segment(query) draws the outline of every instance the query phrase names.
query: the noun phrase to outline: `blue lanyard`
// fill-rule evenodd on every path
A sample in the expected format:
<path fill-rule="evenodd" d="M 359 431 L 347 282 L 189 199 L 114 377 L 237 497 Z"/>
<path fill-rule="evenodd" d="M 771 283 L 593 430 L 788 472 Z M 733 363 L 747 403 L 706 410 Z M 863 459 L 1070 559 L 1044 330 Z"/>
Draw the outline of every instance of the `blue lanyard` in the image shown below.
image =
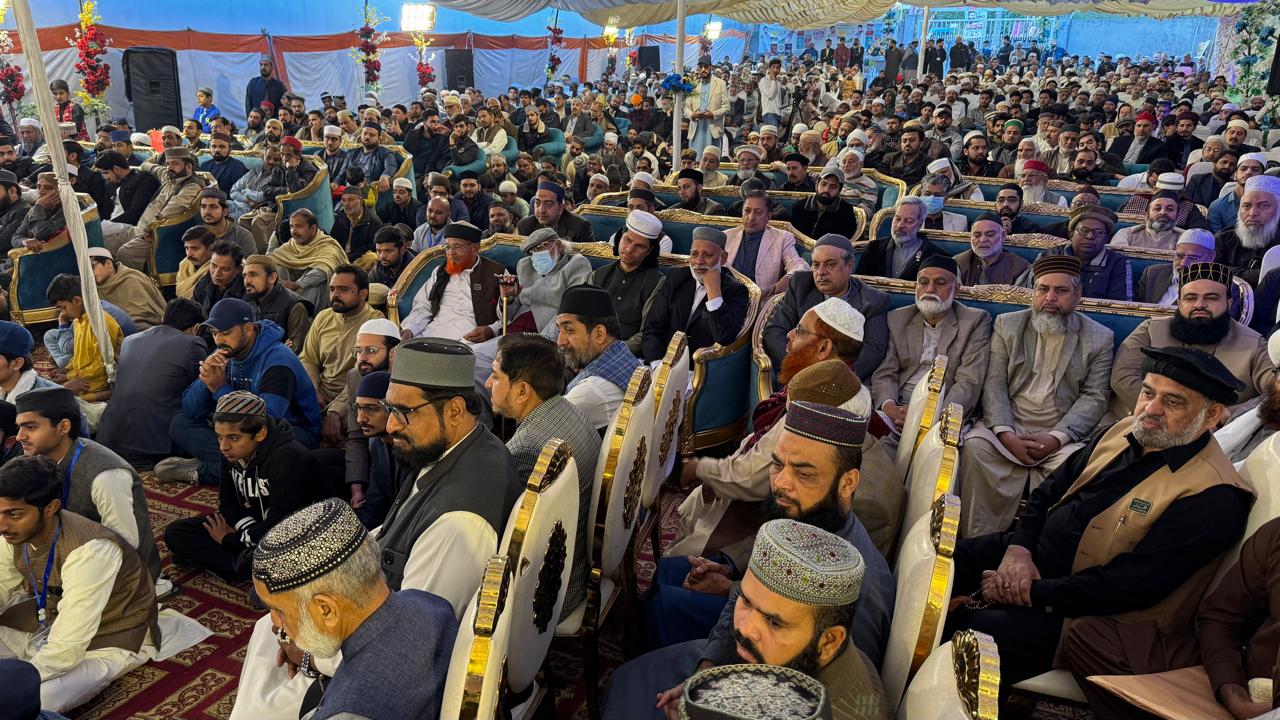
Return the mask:
<path fill-rule="evenodd" d="M 68 508 L 69 493 L 72 473 L 84 446 L 83 442 L 78 441 L 75 452 L 72 456 L 66 471 L 62 496 L 62 508 Z"/>
<path fill-rule="evenodd" d="M 27 566 L 37 606 L 37 619 L 42 628 L 47 625 L 47 614 L 46 610 L 49 580 L 54 563 L 56 546 L 60 533 L 61 527 L 60 520 L 55 520 L 57 523 L 47 557 L 46 566 L 43 577 L 43 583 L 38 592 L 36 592 L 36 584 L 34 574 L 31 573 L 31 566 L 29 558 L 29 544 L 24 544 L 24 561 Z"/>

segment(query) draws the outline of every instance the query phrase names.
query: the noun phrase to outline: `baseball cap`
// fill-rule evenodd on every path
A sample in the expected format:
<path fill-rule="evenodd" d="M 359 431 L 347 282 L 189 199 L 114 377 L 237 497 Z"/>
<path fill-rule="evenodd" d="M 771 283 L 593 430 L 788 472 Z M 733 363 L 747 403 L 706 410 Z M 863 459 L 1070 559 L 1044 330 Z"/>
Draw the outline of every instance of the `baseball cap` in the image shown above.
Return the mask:
<path fill-rule="evenodd" d="M 254 314 L 251 306 L 244 300 L 237 298 L 224 298 L 216 303 L 211 309 L 208 319 L 202 324 L 224 333 L 233 327 L 255 321 Z"/>

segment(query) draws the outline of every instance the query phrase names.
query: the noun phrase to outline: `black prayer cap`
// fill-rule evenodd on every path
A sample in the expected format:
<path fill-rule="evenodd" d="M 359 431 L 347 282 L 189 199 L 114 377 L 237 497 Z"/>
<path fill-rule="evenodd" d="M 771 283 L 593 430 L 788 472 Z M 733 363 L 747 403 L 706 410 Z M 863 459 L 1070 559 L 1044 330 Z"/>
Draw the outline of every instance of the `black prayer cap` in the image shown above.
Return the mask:
<path fill-rule="evenodd" d="M 614 317 L 616 313 L 611 297 L 608 291 L 602 288 L 584 284 L 568 288 L 562 295 L 558 309 L 558 314 L 571 314 L 595 318 L 602 317 Z"/>
<path fill-rule="evenodd" d="M 806 156 L 800 153 L 790 153 L 785 155 L 783 159 L 784 162 L 797 162 L 807 167 L 810 161 Z"/>
<path fill-rule="evenodd" d="M 1239 393 L 1246 386 L 1237 378 L 1215 357 L 1199 349 L 1184 347 L 1170 346 L 1161 348 L 1141 347 L 1142 352 L 1147 356 L 1142 365 L 1143 372 L 1161 375 L 1203 394 L 1211 400 L 1230 406 L 1237 402 Z"/>
<path fill-rule="evenodd" d="M 689 179 L 700 185 L 704 184 L 704 174 L 699 170 L 695 168 L 687 168 L 680 171 L 677 176 L 677 180 L 682 179 Z"/>
<path fill-rule="evenodd" d="M 998 191 L 1009 190 L 1015 191 L 1020 199 L 1022 199 L 1024 195 L 1023 188 L 1018 184 L 1010 182 L 1001 185 Z"/>
<path fill-rule="evenodd" d="M 471 243 L 480 243 L 482 240 L 482 232 L 478 227 L 466 222 L 452 222 L 445 225 L 444 234 L 444 238 L 452 238 L 461 239 Z"/>
<path fill-rule="evenodd" d="M 930 268 L 936 268 L 944 270 L 957 277 L 959 276 L 959 271 L 957 262 L 951 256 L 943 254 L 937 254 L 927 257 L 921 264 L 919 270 Z"/>
<path fill-rule="evenodd" d="M 640 199 L 645 201 L 652 205 L 657 205 L 657 200 L 656 196 L 652 191 L 641 188 L 630 189 L 628 196 L 629 199 Z"/>
<path fill-rule="evenodd" d="M 999 214 L 992 212 L 985 212 L 973 220 L 970 227 L 978 222 L 986 221 L 995 223 L 1003 227 L 1003 220 Z"/>
<path fill-rule="evenodd" d="M 62 414 L 79 417 L 80 409 L 75 396 L 71 390 L 58 386 L 59 387 L 38 388 L 27 391 L 16 398 L 16 405 L 17 413 L 35 412 L 47 417 L 56 414 Z"/>

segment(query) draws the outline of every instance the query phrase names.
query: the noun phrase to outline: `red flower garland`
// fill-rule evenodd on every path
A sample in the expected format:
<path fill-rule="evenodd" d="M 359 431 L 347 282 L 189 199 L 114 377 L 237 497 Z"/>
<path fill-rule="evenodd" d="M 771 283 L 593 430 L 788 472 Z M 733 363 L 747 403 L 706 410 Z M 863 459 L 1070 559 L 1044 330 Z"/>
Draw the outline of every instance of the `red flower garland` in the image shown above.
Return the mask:
<path fill-rule="evenodd" d="M 435 82 L 436 78 L 433 66 L 429 62 L 423 61 L 419 61 L 416 66 L 419 85 L 422 89 L 430 86 Z"/>
<path fill-rule="evenodd" d="M 562 62 L 555 49 L 564 45 L 563 29 L 555 26 L 545 26 L 549 33 L 549 44 L 551 48 L 546 71 L 547 77 L 549 81 L 556 73 Z"/>
<path fill-rule="evenodd" d="M 92 97 L 99 97 L 105 93 L 110 83 L 109 71 L 110 67 L 100 59 L 106 54 L 109 41 L 95 23 L 86 27 L 77 34 L 74 44 L 78 52 L 79 60 L 73 68 L 83 77 L 82 87 L 85 93 Z"/>
<path fill-rule="evenodd" d="M 365 84 L 369 86 L 377 85 L 380 77 L 381 64 L 378 58 L 378 45 L 374 43 L 375 29 L 366 23 L 357 32 L 360 42 L 358 47 L 364 72 Z"/>
<path fill-rule="evenodd" d="M 0 103 L 7 105 L 12 105 L 20 101 L 26 94 L 25 81 L 21 68 L 14 64 L 10 63 L 6 60 L 0 68 Z"/>

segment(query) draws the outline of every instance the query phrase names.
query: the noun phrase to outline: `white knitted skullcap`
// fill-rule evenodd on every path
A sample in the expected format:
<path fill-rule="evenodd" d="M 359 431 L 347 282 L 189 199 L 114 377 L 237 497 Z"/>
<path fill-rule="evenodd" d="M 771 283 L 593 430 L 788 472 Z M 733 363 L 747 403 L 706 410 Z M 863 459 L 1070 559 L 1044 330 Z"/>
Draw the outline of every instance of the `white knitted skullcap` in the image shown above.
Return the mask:
<path fill-rule="evenodd" d="M 814 307 L 813 309 L 819 318 L 846 337 L 859 341 L 863 341 L 865 320 L 861 312 L 854 308 L 847 302 L 840 298 L 828 298 Z"/>

